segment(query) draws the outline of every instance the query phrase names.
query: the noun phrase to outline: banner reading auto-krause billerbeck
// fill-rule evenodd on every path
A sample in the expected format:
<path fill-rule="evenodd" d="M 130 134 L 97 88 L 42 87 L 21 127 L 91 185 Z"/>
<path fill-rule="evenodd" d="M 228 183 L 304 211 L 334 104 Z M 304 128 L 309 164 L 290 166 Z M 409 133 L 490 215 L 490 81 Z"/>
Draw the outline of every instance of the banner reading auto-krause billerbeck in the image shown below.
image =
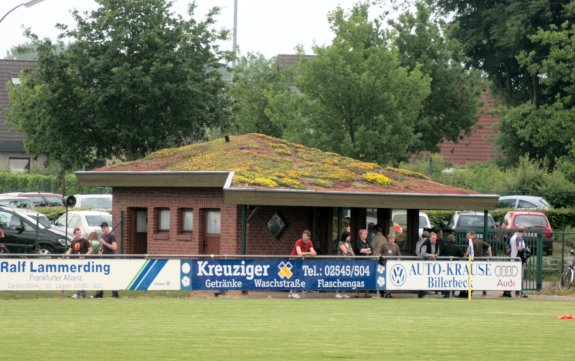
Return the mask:
<path fill-rule="evenodd" d="M 385 289 L 390 290 L 468 290 L 468 283 L 469 265 L 467 261 L 395 261 L 389 260 L 385 266 Z M 500 261 L 474 261 L 471 265 L 471 284 L 473 290 L 520 290 L 522 282 L 522 262 Z"/>

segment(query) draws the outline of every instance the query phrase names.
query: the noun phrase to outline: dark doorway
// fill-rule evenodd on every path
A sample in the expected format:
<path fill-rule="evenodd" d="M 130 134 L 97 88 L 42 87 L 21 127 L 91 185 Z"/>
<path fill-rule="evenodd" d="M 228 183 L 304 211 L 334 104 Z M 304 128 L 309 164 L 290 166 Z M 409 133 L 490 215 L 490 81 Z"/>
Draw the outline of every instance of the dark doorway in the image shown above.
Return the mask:
<path fill-rule="evenodd" d="M 205 212 L 204 243 L 204 247 L 203 254 L 220 254 L 220 232 L 221 214 L 219 209 L 208 209 L 203 212 Z"/>
<path fill-rule="evenodd" d="M 131 215 L 130 219 L 132 224 L 130 225 L 131 233 L 131 239 L 133 240 L 131 250 L 133 254 L 147 254 L 147 208 L 130 208 Z"/>

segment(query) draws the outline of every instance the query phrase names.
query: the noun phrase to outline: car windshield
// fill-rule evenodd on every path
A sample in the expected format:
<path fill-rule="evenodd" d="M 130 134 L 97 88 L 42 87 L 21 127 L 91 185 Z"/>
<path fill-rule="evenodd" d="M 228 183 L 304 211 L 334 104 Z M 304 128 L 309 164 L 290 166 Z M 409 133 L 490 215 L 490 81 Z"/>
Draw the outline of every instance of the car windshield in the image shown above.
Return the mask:
<path fill-rule="evenodd" d="M 4 199 L 0 200 L 0 205 L 5 206 L 12 208 L 34 208 L 34 206 L 31 200 L 17 200 L 11 199 L 13 200 L 7 199 Z"/>
<path fill-rule="evenodd" d="M 51 224 L 50 221 L 46 216 L 42 215 L 29 215 L 29 217 L 33 219 L 34 222 L 38 222 L 38 223 L 46 228 L 50 228 Z"/>
<path fill-rule="evenodd" d="M 61 198 L 60 197 L 50 196 L 46 196 L 47 205 L 50 206 L 63 206 L 63 202 Z"/>
<path fill-rule="evenodd" d="M 484 223 L 484 216 L 480 215 L 460 215 L 457 226 L 459 228 L 478 228 L 483 227 Z M 495 228 L 494 220 L 490 217 L 488 217 L 488 227 Z"/>
<path fill-rule="evenodd" d="M 88 215 L 87 217 L 86 215 L 86 220 L 89 226 L 95 227 L 99 227 L 103 222 L 110 224 L 112 223 L 112 216 L 110 215 Z"/>
<path fill-rule="evenodd" d="M 514 226 L 517 227 L 522 226 L 527 228 L 536 227 L 546 228 L 548 225 L 547 221 L 546 221 L 545 217 L 538 215 L 517 215 L 514 220 Z"/>
<path fill-rule="evenodd" d="M 400 214 L 395 214 L 393 217 L 393 222 L 398 224 L 403 227 L 407 226 L 407 215 L 403 213 L 398 213 Z M 428 223 L 426 217 L 422 215 L 419 215 L 419 228 L 424 228 L 428 227 Z"/>
<path fill-rule="evenodd" d="M 82 208 L 101 209 L 112 209 L 112 199 L 108 197 L 104 197 L 102 198 L 88 198 L 82 199 L 81 206 Z"/>

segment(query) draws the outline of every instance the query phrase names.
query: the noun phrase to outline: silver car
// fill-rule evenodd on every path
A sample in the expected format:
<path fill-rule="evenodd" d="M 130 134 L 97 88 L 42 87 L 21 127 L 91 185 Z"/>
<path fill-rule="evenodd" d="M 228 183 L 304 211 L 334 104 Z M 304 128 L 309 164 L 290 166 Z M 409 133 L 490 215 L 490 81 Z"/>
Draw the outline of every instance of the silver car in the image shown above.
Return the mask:
<path fill-rule="evenodd" d="M 527 209 L 549 209 L 552 207 L 550 205 L 544 198 L 535 196 L 513 195 L 499 197 L 497 204 L 497 208 Z"/>
<path fill-rule="evenodd" d="M 105 222 L 111 225 L 112 223 L 112 216 L 109 212 L 91 211 L 68 211 L 67 228 L 68 235 L 73 237 L 73 230 L 78 227 L 82 232 L 82 236 L 90 241 L 93 247 L 99 247 L 98 239 L 100 238 L 102 234 L 100 225 Z M 66 214 L 62 214 L 55 222 L 54 226 L 59 228 L 63 231 L 66 231 Z"/>

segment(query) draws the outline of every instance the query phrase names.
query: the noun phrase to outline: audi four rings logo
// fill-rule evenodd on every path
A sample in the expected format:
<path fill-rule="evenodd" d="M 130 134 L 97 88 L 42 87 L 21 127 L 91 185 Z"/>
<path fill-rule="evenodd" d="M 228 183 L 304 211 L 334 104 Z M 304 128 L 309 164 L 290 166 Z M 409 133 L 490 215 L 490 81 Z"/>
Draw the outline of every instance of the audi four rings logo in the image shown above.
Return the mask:
<path fill-rule="evenodd" d="M 515 265 L 507 265 L 503 266 L 496 266 L 494 269 L 494 274 L 499 277 L 514 277 L 518 275 L 519 273 L 519 267 Z"/>
<path fill-rule="evenodd" d="M 392 284 L 396 286 L 400 286 L 404 284 L 407 278 L 407 273 L 405 269 L 402 265 L 398 264 L 396 264 L 391 268 L 390 273 L 390 277 Z"/>

